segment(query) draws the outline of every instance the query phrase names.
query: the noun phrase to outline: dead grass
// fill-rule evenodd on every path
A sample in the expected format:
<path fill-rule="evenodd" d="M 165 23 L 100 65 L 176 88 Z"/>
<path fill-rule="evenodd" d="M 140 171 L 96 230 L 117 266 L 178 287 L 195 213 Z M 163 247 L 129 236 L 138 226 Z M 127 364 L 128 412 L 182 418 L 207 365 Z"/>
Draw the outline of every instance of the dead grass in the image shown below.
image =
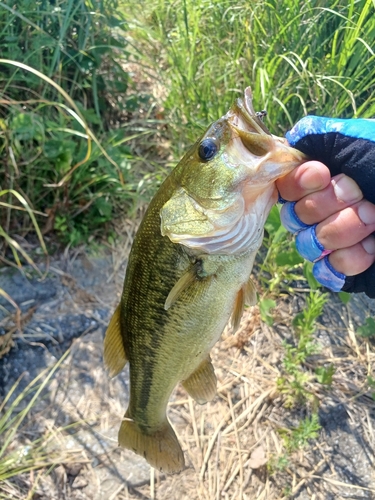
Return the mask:
<path fill-rule="evenodd" d="M 1 485 L 2 498 L 75 499 L 89 500 L 98 498 L 127 499 L 215 500 L 305 498 L 318 500 L 338 498 L 375 498 L 375 483 L 373 473 L 375 442 L 375 404 L 366 381 L 368 376 L 374 373 L 375 351 L 374 344 L 355 335 L 356 321 L 351 305 L 345 306 L 333 298 L 327 305 L 318 327 L 316 338 L 321 346 L 320 351 L 308 359 L 303 368 L 310 377 L 306 388 L 315 400 L 291 409 L 285 408 L 285 398 L 278 393 L 276 382 L 283 372 L 283 340 L 293 340 L 291 320 L 304 305 L 304 292 L 296 291 L 294 295 L 279 297 L 272 328 L 261 322 L 258 306 L 246 311 L 240 329 L 233 336 L 228 329 L 211 353 L 218 380 L 218 394 L 213 402 L 200 407 L 188 397 L 182 387 L 178 387 L 169 405 L 169 415 L 183 447 L 188 467 L 180 475 L 166 476 L 149 468 L 142 459 L 129 452 L 118 451 L 116 436 L 118 427 L 127 403 L 127 376 L 109 381 L 102 366 L 102 331 L 89 333 L 74 344 L 70 358 L 65 361 L 58 375 L 49 386 L 48 397 L 33 409 L 28 424 L 28 439 L 37 438 L 46 424 L 53 430 L 78 420 L 77 439 L 63 431 L 58 448 L 61 457 L 51 467 L 21 475 L 14 481 Z M 110 299 L 110 304 L 120 294 L 123 270 L 136 226 L 134 222 L 124 221 L 125 240 L 112 254 L 111 272 L 106 275 L 106 282 L 95 291 L 81 290 L 70 273 L 59 271 L 70 291 L 67 306 L 88 314 Z M 305 416 L 309 414 L 319 406 L 322 429 L 318 439 L 312 440 L 307 447 L 288 452 L 282 435 L 292 431 Z M 314 368 L 334 363 L 336 369 L 331 388 L 319 384 L 314 374 Z M 126 472 L 133 461 L 137 469 L 146 468 L 146 479 L 135 480 Z M 122 479 L 112 484 L 108 494 L 101 493 L 109 476 L 114 470 Z M 343 462 L 343 448 L 337 448 L 337 441 L 347 443 L 348 455 Z M 81 431 L 93 435 L 94 446 L 81 436 Z M 74 450 L 74 461 L 66 459 L 66 450 Z M 82 382 L 81 374 L 89 374 L 91 382 Z M 25 434 L 20 434 L 16 443 L 22 444 Z M 340 427 L 341 415 L 345 416 L 345 427 Z M 339 417 L 335 416 L 338 408 L 342 408 Z"/>

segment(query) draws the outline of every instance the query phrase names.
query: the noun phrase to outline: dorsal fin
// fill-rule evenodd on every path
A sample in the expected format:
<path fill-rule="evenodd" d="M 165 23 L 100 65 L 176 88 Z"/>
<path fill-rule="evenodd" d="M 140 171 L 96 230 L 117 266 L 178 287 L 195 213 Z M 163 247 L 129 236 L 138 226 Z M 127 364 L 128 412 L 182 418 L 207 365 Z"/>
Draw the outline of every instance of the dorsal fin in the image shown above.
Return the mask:
<path fill-rule="evenodd" d="M 127 361 L 121 330 L 120 315 L 121 304 L 119 304 L 114 313 L 107 328 L 104 341 L 104 363 L 108 370 L 111 377 L 116 376 L 124 367 Z"/>

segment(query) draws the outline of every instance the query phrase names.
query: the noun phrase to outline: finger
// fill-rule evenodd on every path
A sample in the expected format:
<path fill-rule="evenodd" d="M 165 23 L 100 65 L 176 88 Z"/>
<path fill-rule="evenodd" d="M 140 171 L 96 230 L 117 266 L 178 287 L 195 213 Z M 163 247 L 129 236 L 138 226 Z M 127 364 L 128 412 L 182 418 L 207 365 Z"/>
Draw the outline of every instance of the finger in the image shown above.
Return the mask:
<path fill-rule="evenodd" d="M 313 265 L 313 274 L 317 281 L 331 290 L 336 292 L 341 291 L 347 281 L 347 276 L 352 276 L 359 275 L 371 267 L 375 260 L 375 238 L 371 235 L 360 243 L 348 248 L 338 250 L 320 260 Z"/>
<path fill-rule="evenodd" d="M 375 231 L 375 205 L 365 200 L 359 202 L 336 213 L 317 225 L 315 230 L 317 238 L 325 250 L 337 250 L 352 246 L 358 243 Z"/>
<path fill-rule="evenodd" d="M 362 199 L 363 195 L 360 189 L 354 180 L 343 174 L 339 174 L 331 179 L 327 187 L 319 191 L 314 192 L 306 196 L 297 202 L 295 206 L 295 211 L 300 220 L 306 224 L 310 225 L 318 223 L 326 219 L 330 216 L 354 204 Z"/>
<path fill-rule="evenodd" d="M 361 242 L 348 248 L 337 250 L 333 252 L 329 255 L 329 260 L 331 264 L 338 272 L 346 275 L 347 276 L 353 276 L 361 273 L 369 268 L 375 261 L 375 237 L 371 235 Z"/>
<path fill-rule="evenodd" d="M 300 199 L 312 192 L 323 189 L 329 184 L 331 178 L 329 170 L 323 163 L 316 161 L 308 161 L 295 169 L 287 175 L 279 179 L 276 184 L 282 199 L 290 201 L 295 201 Z"/>

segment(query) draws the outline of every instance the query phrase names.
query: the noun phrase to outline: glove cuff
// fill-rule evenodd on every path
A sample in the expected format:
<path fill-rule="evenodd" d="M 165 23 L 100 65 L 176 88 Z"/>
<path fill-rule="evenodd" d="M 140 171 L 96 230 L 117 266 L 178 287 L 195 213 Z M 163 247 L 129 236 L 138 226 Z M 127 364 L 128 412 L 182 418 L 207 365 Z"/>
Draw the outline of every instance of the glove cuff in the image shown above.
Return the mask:
<path fill-rule="evenodd" d="M 353 139 L 361 139 L 375 142 L 375 120 L 371 119 L 335 119 L 310 115 L 303 118 L 286 134 L 286 138 L 291 146 L 296 146 L 299 141 L 304 138 L 311 135 L 322 135 L 332 133 L 337 133 Z"/>

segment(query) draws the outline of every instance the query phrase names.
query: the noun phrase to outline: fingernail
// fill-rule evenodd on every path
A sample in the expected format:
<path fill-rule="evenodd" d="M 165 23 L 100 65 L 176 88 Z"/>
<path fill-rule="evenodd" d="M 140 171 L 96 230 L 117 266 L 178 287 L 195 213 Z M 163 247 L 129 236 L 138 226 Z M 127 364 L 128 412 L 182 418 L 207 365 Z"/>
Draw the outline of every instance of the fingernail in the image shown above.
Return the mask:
<path fill-rule="evenodd" d="M 374 224 L 375 224 L 375 205 L 365 201 L 358 207 L 358 215 L 362 222 L 367 225 Z"/>
<path fill-rule="evenodd" d="M 367 253 L 371 255 L 375 255 L 375 238 L 372 236 L 368 236 L 370 237 L 365 238 L 361 243 L 364 249 Z"/>
<path fill-rule="evenodd" d="M 347 203 L 351 202 L 358 201 L 362 198 L 362 193 L 356 182 L 349 177 L 343 174 L 341 177 L 336 177 L 331 180 L 332 185 L 337 198 Z"/>
<path fill-rule="evenodd" d="M 323 187 L 323 179 L 321 173 L 315 166 L 311 166 L 305 170 L 301 175 L 299 179 L 299 183 L 301 188 L 308 190 L 315 190 Z"/>

